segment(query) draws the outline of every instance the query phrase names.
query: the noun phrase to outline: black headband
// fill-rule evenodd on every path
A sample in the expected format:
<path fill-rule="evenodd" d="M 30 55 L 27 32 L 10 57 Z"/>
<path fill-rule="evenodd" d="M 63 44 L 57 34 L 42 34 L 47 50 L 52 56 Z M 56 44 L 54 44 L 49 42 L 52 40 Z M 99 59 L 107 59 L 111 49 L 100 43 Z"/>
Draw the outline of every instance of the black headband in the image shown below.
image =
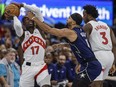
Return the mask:
<path fill-rule="evenodd" d="M 80 25 L 82 22 L 82 16 L 81 15 L 77 13 L 73 13 L 71 16 L 71 18 L 75 21 L 77 25 Z"/>

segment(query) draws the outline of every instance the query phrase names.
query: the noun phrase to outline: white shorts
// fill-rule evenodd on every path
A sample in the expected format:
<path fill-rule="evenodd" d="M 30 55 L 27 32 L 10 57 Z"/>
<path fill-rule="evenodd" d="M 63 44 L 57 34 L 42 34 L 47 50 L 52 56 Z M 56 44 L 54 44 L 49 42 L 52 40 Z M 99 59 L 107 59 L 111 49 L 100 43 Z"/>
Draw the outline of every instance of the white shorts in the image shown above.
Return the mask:
<path fill-rule="evenodd" d="M 102 69 L 101 73 L 94 81 L 100 80 L 104 80 L 108 75 L 108 73 L 110 69 L 112 66 L 114 59 L 114 53 L 113 55 L 112 51 L 97 51 L 93 53 L 95 54 L 95 55 L 98 60 L 101 64 L 102 65 Z"/>
<path fill-rule="evenodd" d="M 47 68 L 46 63 L 43 62 L 39 63 L 31 63 L 30 67 L 29 65 L 26 65 L 26 62 L 24 62 L 22 68 L 22 72 L 20 80 L 20 85 L 19 83 L 20 86 L 18 87 L 34 87 L 34 83 L 36 79 L 37 84 L 41 87 L 46 84 L 49 85 L 50 85 L 50 81 L 51 75 L 48 74 L 48 72 Z"/>

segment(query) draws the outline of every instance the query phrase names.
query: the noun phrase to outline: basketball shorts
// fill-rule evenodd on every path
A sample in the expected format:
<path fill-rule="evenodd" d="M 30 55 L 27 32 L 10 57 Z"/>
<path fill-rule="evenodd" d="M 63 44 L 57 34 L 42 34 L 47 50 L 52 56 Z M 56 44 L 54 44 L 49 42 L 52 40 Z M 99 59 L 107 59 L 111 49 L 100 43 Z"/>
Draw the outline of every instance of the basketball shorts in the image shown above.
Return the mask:
<path fill-rule="evenodd" d="M 51 75 L 48 74 L 47 66 L 46 63 L 42 62 L 36 63 L 24 62 L 22 68 L 22 72 L 19 85 L 21 85 L 18 87 L 34 87 L 35 83 L 34 85 L 36 79 L 37 84 L 41 87 L 43 87 L 41 86 L 48 84 L 46 85 L 50 85 L 50 79 Z"/>
<path fill-rule="evenodd" d="M 72 87 L 89 87 L 89 86 L 94 79 L 99 75 L 102 69 L 101 65 L 97 60 L 95 61 L 88 62 L 85 64 L 81 65 L 81 70 L 80 71 L 76 76 L 73 82 L 73 83 Z"/>
<path fill-rule="evenodd" d="M 112 51 L 97 51 L 93 53 L 95 54 L 95 55 L 98 60 L 101 64 L 102 66 L 102 70 L 100 74 L 95 80 L 96 81 L 100 80 L 104 80 L 108 75 L 109 71 L 112 66 L 114 59 L 114 53 L 113 55 Z"/>

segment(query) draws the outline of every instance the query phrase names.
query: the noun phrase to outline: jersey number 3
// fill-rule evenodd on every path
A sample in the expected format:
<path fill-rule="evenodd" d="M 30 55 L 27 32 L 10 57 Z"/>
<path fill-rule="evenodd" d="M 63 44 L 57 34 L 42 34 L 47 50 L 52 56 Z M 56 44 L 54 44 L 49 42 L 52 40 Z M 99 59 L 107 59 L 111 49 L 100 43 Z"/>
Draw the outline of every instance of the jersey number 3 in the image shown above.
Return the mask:
<path fill-rule="evenodd" d="M 32 46 L 31 48 L 33 56 L 34 54 L 38 54 L 39 48 L 39 46 Z"/>
<path fill-rule="evenodd" d="M 108 44 L 108 40 L 106 36 L 106 32 L 100 32 L 100 34 L 104 40 L 104 41 L 101 42 L 105 45 Z"/>

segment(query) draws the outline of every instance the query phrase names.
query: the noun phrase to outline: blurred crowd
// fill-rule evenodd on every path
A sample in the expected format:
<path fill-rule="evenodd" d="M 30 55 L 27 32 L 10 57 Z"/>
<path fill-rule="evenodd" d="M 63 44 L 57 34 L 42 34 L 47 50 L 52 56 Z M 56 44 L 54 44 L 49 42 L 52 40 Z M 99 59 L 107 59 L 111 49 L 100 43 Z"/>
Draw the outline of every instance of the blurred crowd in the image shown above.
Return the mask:
<path fill-rule="evenodd" d="M 55 45 L 53 44 L 66 43 L 64 40 L 65 39 L 58 38 L 54 36 L 47 34 L 45 34 L 46 43 L 47 45 L 46 50 L 45 57 L 44 59 L 48 66 L 48 70 L 51 75 L 51 83 L 53 86 L 54 87 L 63 87 L 68 86 L 66 87 L 71 87 L 72 82 L 75 76 L 76 72 L 78 72 L 76 66 L 77 68 L 78 63 L 76 59 L 69 46 L 67 45 L 63 47 L 55 47 Z M 21 55 L 17 52 L 20 46 L 21 46 L 20 39 L 20 38 L 16 36 L 15 32 L 12 26 L 12 21 L 1 21 L 0 24 L 0 60 L 2 60 L 4 58 L 9 58 L 10 60 L 14 60 L 13 59 L 8 57 L 11 57 L 7 55 L 9 53 L 13 51 L 15 55 L 15 62 L 11 62 L 12 64 L 11 68 L 14 72 L 13 73 L 14 77 L 15 77 L 17 78 L 13 78 L 16 80 L 14 84 L 17 84 L 17 79 L 19 82 L 20 76 L 21 70 Z M 116 18 L 114 18 L 114 21 L 113 26 L 111 26 L 116 36 Z M 53 26 L 59 28 L 64 28 L 65 26 L 64 24 L 60 23 L 56 24 Z M 5 67 L 0 67 L 1 72 L 5 72 L 7 77 L 7 74 L 12 75 L 8 73 L 7 73 L 3 70 L 4 68 Z M 20 71 L 19 69 L 18 67 L 20 67 Z M 18 75 L 19 77 L 16 77 Z M 15 50 L 15 52 L 14 51 L 12 50 Z"/>

